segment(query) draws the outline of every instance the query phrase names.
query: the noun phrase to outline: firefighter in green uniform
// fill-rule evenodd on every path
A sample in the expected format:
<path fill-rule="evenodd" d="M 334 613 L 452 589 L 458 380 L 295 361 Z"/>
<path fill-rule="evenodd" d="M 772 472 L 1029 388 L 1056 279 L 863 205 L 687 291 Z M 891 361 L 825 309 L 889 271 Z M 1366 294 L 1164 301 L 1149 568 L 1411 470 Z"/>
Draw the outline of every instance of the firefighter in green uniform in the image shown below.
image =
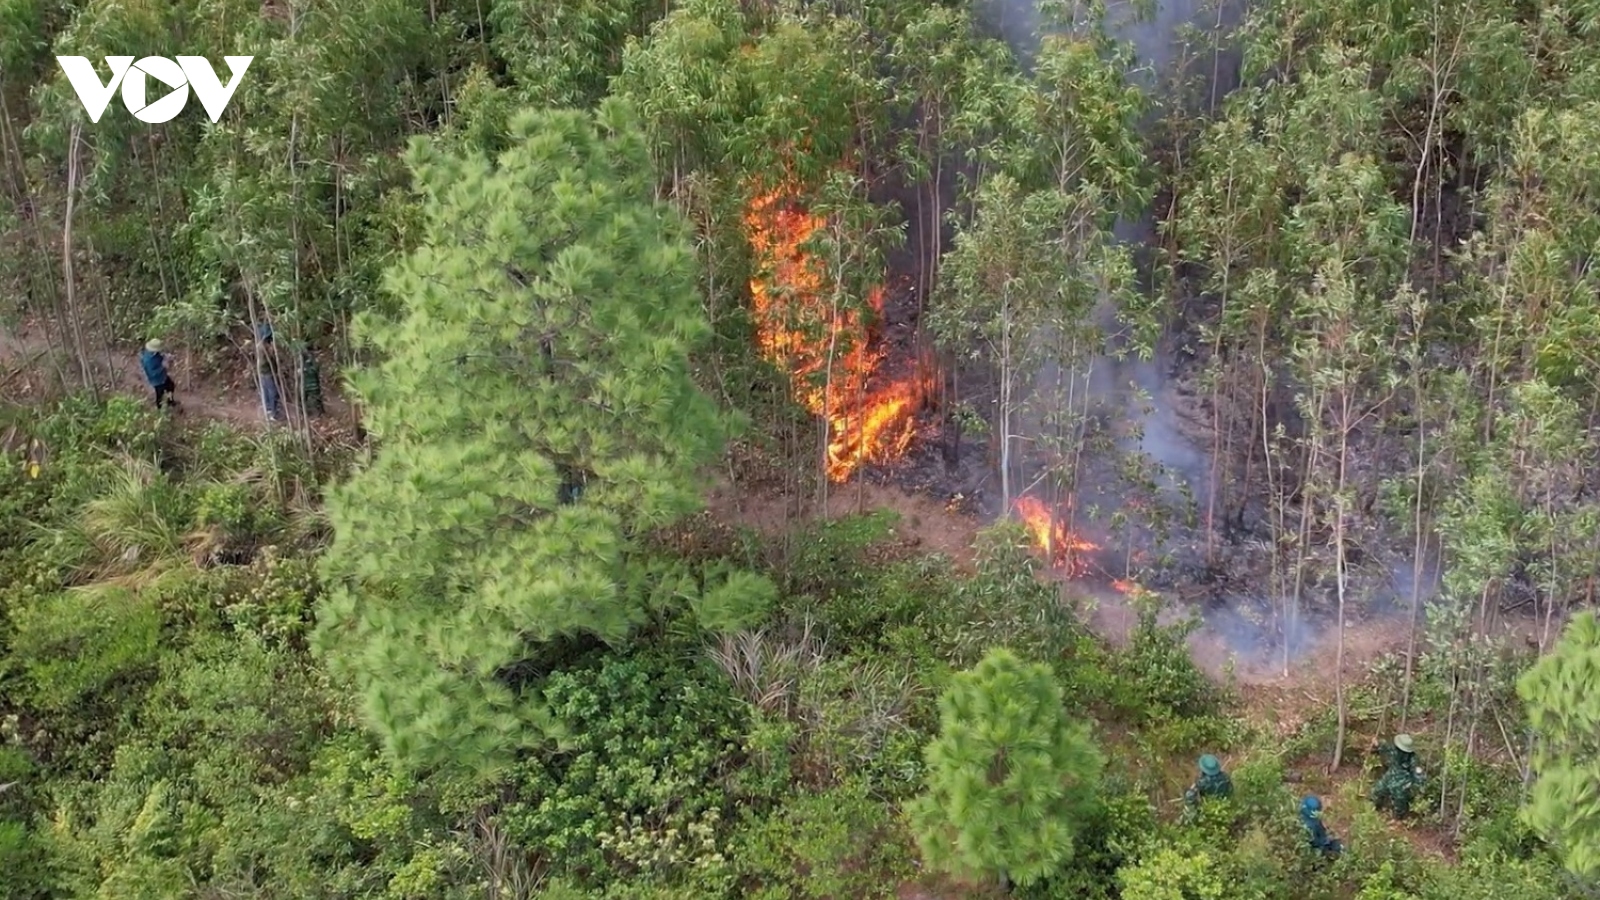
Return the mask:
<path fill-rule="evenodd" d="M 1377 809 L 1389 811 L 1395 818 L 1404 818 L 1409 815 L 1411 803 L 1417 791 L 1424 782 L 1424 775 L 1417 763 L 1412 737 L 1407 734 L 1397 734 L 1391 742 L 1386 742 L 1376 747 L 1376 751 L 1382 756 L 1386 764 L 1386 770 L 1372 790 L 1371 799 Z"/>
<path fill-rule="evenodd" d="M 1189 807 L 1197 807 L 1201 798 L 1231 798 L 1233 786 L 1230 776 L 1224 771 L 1217 757 L 1208 753 L 1200 758 L 1198 766 L 1201 777 L 1185 792 L 1184 798 Z"/>
<path fill-rule="evenodd" d="M 320 369 L 309 347 L 300 342 L 297 346 L 300 362 L 303 408 L 308 414 L 319 415 L 325 412 L 320 375 Z"/>

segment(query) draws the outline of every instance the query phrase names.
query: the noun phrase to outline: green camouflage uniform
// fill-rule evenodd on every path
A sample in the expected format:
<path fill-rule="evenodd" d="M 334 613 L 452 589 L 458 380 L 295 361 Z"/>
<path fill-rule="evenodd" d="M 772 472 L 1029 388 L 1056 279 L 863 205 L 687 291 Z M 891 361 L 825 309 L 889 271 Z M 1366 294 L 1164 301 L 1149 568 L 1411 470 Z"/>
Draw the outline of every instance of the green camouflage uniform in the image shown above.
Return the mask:
<path fill-rule="evenodd" d="M 324 413 L 324 407 L 319 367 L 309 350 L 301 349 L 301 376 L 304 407 L 308 413 L 319 414 Z"/>
<path fill-rule="evenodd" d="M 1191 806 L 1196 806 L 1201 798 L 1226 798 L 1231 797 L 1233 786 L 1230 776 L 1222 770 L 1215 757 L 1208 756 L 1202 760 L 1200 777 L 1185 794 L 1185 802 Z"/>
<path fill-rule="evenodd" d="M 1371 799 L 1378 810 L 1388 809 L 1396 818 L 1403 818 L 1409 815 L 1411 802 L 1425 779 L 1417 764 L 1415 752 L 1400 749 L 1392 742 L 1386 742 L 1377 748 L 1386 765 L 1386 770 L 1372 790 Z"/>

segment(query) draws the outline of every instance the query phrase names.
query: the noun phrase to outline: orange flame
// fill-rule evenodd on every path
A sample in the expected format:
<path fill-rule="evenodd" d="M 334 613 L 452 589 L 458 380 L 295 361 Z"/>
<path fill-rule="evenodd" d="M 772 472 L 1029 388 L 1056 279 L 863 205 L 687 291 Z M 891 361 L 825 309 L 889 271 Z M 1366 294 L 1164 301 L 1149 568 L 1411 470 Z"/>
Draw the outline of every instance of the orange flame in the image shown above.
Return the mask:
<path fill-rule="evenodd" d="M 1044 552 L 1047 561 L 1052 567 L 1065 570 L 1074 575 L 1084 574 L 1087 570 L 1087 561 L 1081 558 L 1082 554 L 1098 549 L 1096 545 L 1073 534 L 1066 525 L 1052 514 L 1043 502 L 1033 497 L 1022 497 L 1015 501 L 1014 508 L 1033 538 L 1034 544 Z"/>
<path fill-rule="evenodd" d="M 821 264 L 808 253 L 804 245 L 827 223 L 825 219 L 796 207 L 782 191 L 774 191 L 754 200 L 744 215 L 750 242 L 764 277 L 750 280 L 758 344 L 765 358 L 789 371 L 799 401 L 828 422 L 827 474 L 831 481 L 842 482 L 869 460 L 885 461 L 903 455 L 914 435 L 914 415 L 921 397 L 920 385 L 912 378 L 868 391 L 868 385 L 883 359 L 883 353 L 869 347 L 862 316 L 854 309 L 840 309 L 828 301 L 828 278 Z M 873 311 L 881 315 L 884 299 L 882 288 L 875 288 L 867 299 Z"/>

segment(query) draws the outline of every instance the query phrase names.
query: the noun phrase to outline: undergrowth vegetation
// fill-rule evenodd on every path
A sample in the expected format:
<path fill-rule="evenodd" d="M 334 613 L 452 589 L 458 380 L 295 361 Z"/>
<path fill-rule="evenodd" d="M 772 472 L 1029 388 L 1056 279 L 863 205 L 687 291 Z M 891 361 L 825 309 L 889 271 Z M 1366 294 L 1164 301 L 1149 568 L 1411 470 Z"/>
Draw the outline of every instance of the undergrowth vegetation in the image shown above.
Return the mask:
<path fill-rule="evenodd" d="M 212 429 L 180 430 L 128 405 L 66 403 L 38 421 L 48 456 L 35 475 L 14 457 L 1 494 L 15 538 L 3 554 L 4 709 L 0 711 L 0 811 L 9 896 L 189 897 L 197 885 L 258 897 L 586 897 L 890 897 L 901 884 L 927 878 L 905 809 L 928 784 L 927 747 L 940 732 L 939 700 L 955 676 L 1001 645 L 1047 668 L 1066 716 L 1109 763 L 1082 783 L 1066 857 L 1047 877 L 1016 889 L 1019 897 L 1168 900 L 1311 897 L 1410 898 L 1558 898 L 1556 865 L 1515 817 L 1515 787 L 1491 767 L 1464 787 L 1468 811 L 1461 863 L 1442 863 L 1369 813 L 1357 781 L 1328 797 L 1351 851 L 1331 865 L 1307 851 L 1293 815 L 1303 752 L 1322 749 L 1332 732 L 1313 722 L 1302 740 L 1284 743 L 1239 719 L 1231 695 L 1194 668 L 1184 640 L 1192 625 L 1158 623 L 1159 601 L 1149 596 L 1127 645 L 1117 650 L 1089 634 L 1052 585 L 1036 579 L 1024 534 L 1008 525 L 986 532 L 976 572 L 958 573 L 946 559 L 910 553 L 894 539 L 894 518 L 882 513 L 806 527 L 781 566 L 756 565 L 780 591 L 770 615 L 754 626 L 714 636 L 669 626 L 636 650 L 578 649 L 536 689 L 554 722 L 548 742 L 493 783 L 436 775 L 418 781 L 379 749 L 342 686 L 308 655 L 307 634 L 320 585 L 314 561 L 320 524 L 298 511 L 317 474 L 291 446 Z M 1237 788 L 1232 799 L 1184 816 L 1175 801 L 1191 774 L 1182 762 L 1203 749 L 1226 756 Z M 752 534 L 721 543 L 727 562 L 749 563 Z"/>
<path fill-rule="evenodd" d="M 1102 3 L 1031 3 L 1046 38 L 997 40 L 981 4 L 941 0 L 436 0 L 0 1 L 0 899 L 741 900 L 1015 896 L 1037 900 L 1541 900 L 1600 894 L 1600 624 L 1591 611 L 1600 552 L 1599 314 L 1600 2 L 1373 3 L 1278 0 L 1252 5 L 1228 40 L 1111 20 Z M 1191 654 L 1200 620 L 1151 585 L 1182 570 L 1231 604 L 1259 597 L 1288 649 L 1293 626 L 1321 612 L 1332 622 L 1338 661 L 1267 690 L 1208 675 Z M 130 53 L 255 55 L 224 114 L 146 125 L 117 104 L 90 122 L 54 57 Z M 998 517 L 960 561 L 924 551 L 868 499 L 886 462 L 970 486 Z M 1092 601 L 1060 576 L 1065 509 L 1123 558 L 1132 624 L 1124 642 L 1094 631 Z M 1373 812 L 1374 748 L 1400 730 L 1416 735 L 1422 781 L 1406 822 Z M 1074 380 L 1115 346 L 1181 395 L 1194 421 Z M 1409 572 L 1406 651 L 1363 667 L 1344 658 L 1347 624 L 1388 606 Z M 152 410 L 134 362 L 159 335 L 183 407 Z M 1232 797 L 1185 804 L 1202 753 L 1231 772 Z M 1313 853 L 1297 811 L 1318 796 L 1343 855 Z M 1194 84 L 1185 76 L 1236 57 L 1240 84 Z M 1135 58 L 1167 42 L 1210 66 Z M 270 393 L 287 404 L 284 421 L 250 428 Z M 1008 520 L 1026 499 L 1043 511 L 1027 528 Z M 1172 465 L 1135 449 L 1184 444 Z M 1152 232 L 1143 254 L 1126 237 L 1135 220 Z"/>

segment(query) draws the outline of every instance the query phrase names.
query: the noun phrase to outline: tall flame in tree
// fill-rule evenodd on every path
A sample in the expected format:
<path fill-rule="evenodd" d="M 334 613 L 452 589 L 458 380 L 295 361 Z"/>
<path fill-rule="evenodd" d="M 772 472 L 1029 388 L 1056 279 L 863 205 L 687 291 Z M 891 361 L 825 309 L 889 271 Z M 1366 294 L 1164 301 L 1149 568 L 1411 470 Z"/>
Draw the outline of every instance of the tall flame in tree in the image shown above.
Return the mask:
<path fill-rule="evenodd" d="M 1096 545 L 1074 535 L 1062 521 L 1052 514 L 1043 502 L 1033 497 L 1022 497 L 1015 501 L 1014 508 L 1033 538 L 1034 543 L 1044 554 L 1050 566 L 1081 576 L 1087 571 L 1088 564 L 1081 554 L 1098 549 Z"/>
<path fill-rule="evenodd" d="M 831 481 L 842 482 L 869 460 L 885 461 L 902 455 L 911 442 L 920 390 L 914 378 L 871 387 L 884 353 L 869 347 L 862 316 L 857 310 L 836 308 L 829 302 L 828 277 L 822 264 L 806 252 L 805 245 L 827 221 L 798 207 L 784 191 L 774 191 L 755 200 L 746 211 L 745 223 L 760 271 L 765 274 L 750 281 L 758 343 L 765 358 L 789 371 L 799 402 L 828 422 L 827 473 Z M 885 293 L 876 287 L 867 300 L 874 313 L 882 315 Z"/>

